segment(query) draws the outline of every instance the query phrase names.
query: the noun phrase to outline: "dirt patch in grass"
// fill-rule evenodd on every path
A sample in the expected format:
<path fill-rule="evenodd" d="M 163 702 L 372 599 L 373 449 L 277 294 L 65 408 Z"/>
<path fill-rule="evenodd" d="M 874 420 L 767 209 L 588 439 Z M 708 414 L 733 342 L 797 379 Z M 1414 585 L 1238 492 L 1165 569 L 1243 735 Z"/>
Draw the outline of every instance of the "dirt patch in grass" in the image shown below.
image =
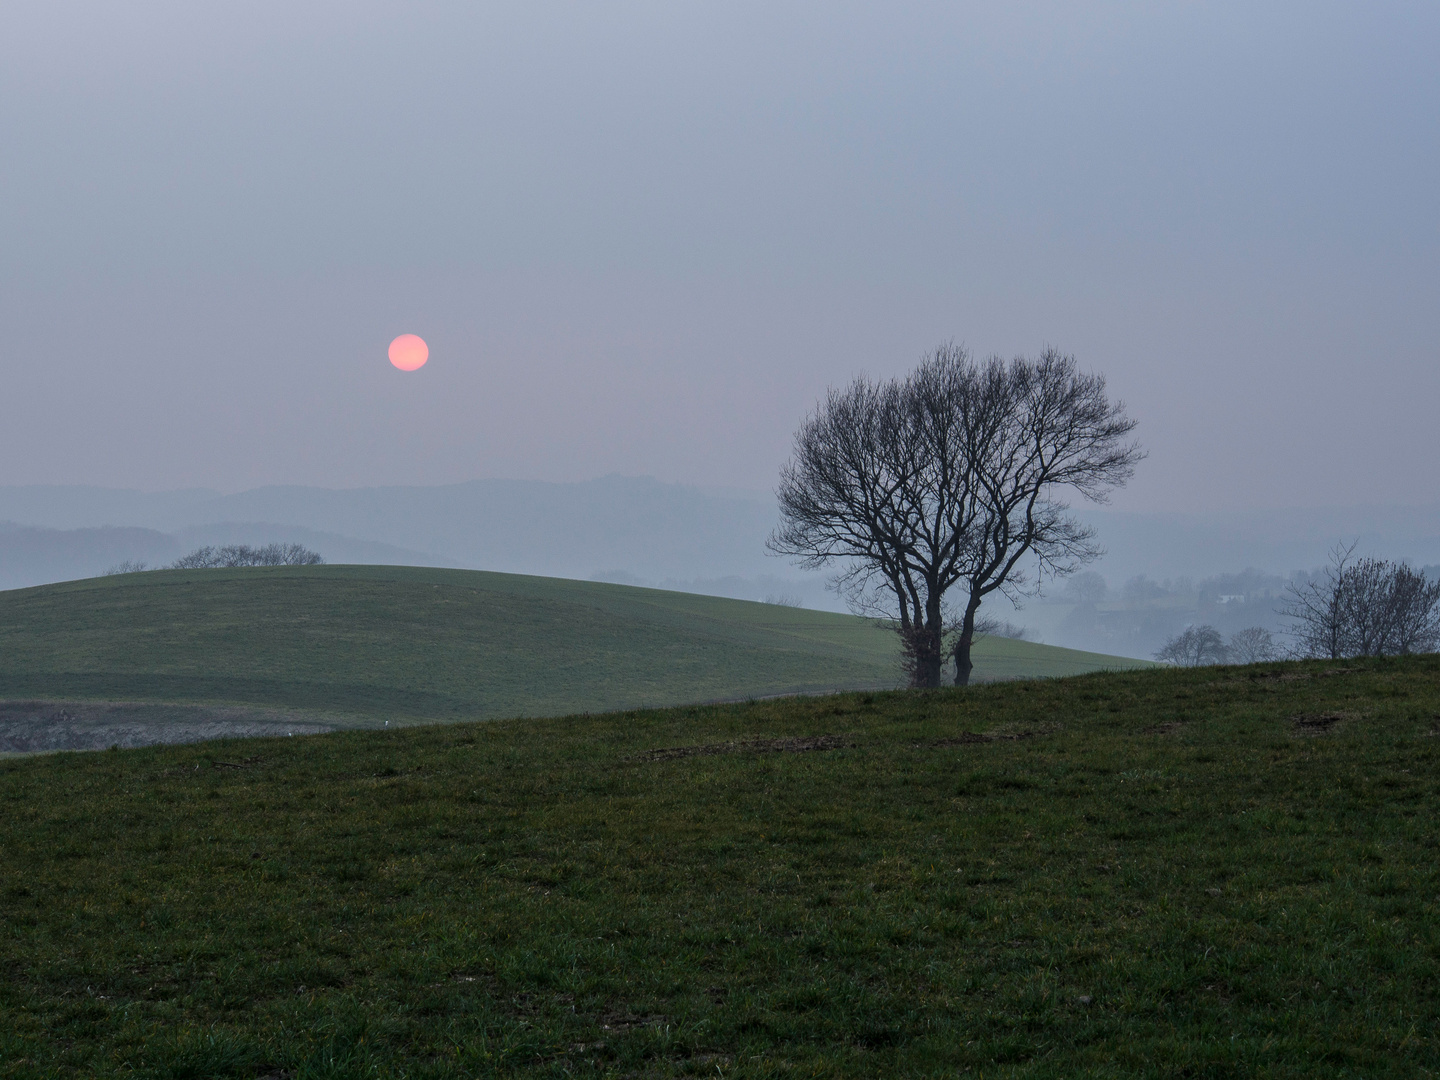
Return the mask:
<path fill-rule="evenodd" d="M 939 749 L 958 746 L 1007 741 L 1017 741 L 1040 737 L 1054 732 L 1059 726 L 1051 724 L 1028 728 L 999 728 L 983 733 L 963 731 L 958 735 L 920 744 L 915 744 L 915 748 Z"/>
<path fill-rule="evenodd" d="M 622 1033 L 645 1027 L 660 1028 L 669 1024 L 671 1019 L 661 1014 L 636 1014 L 620 1011 L 613 1011 L 603 1014 L 598 1019 L 601 1030 L 612 1033 Z"/>
<path fill-rule="evenodd" d="M 1312 737 L 1328 733 L 1337 725 L 1343 722 L 1355 719 L 1355 714 L 1344 712 L 1324 712 L 1326 713 L 1298 714 L 1290 717 L 1289 720 L 1293 733 L 1302 737 Z"/>
<path fill-rule="evenodd" d="M 995 740 L 991 736 L 971 731 L 963 731 L 957 736 L 936 740 L 922 744 L 915 744 L 915 748 L 940 748 L 987 743 Z"/>
<path fill-rule="evenodd" d="M 659 761 L 690 757 L 740 753 L 798 753 L 839 749 L 853 746 L 852 742 L 840 736 L 822 735 L 811 736 L 772 738 L 755 738 L 719 743 L 654 749 L 638 756 L 635 760 L 644 761 Z"/>
<path fill-rule="evenodd" d="M 318 733 L 336 730 L 334 725 L 273 711 L 241 707 L 165 705 L 136 703 L 29 701 L 0 701 L 0 753 L 30 753 L 66 750 L 88 750 L 199 742 L 209 739 Z"/>
<path fill-rule="evenodd" d="M 1231 687 L 1256 683 L 1290 683 L 1331 678 L 1359 673 L 1362 669 L 1348 667 L 1344 668 L 1328 668 L 1316 671 L 1302 671 L 1284 670 L 1249 672 L 1237 677 L 1221 679 L 1209 684 L 1212 687 Z"/>
<path fill-rule="evenodd" d="M 1184 727 L 1186 722 L 1181 720 L 1172 720 L 1159 723 L 1146 728 L 1142 729 L 1142 734 L 1167 734 L 1179 730 Z"/>

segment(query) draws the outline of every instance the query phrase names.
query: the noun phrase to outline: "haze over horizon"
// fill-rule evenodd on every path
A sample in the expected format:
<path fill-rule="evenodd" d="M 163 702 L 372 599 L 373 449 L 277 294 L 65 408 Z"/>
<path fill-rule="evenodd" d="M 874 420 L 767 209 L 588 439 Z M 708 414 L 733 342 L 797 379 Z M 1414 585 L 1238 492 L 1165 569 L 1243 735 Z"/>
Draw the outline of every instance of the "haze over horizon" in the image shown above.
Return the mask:
<path fill-rule="evenodd" d="M 1113 506 L 1135 512 L 1434 503 L 1440 356 L 1439 8 L 1428 4 L 1014 4 L 997 11 L 971 4 L 486 5 L 96 3 L 17 0 L 0 10 L 0 191 L 0 357 L 8 380 L 0 436 L 0 485 L 82 484 L 143 489 L 436 485 L 483 477 L 571 482 L 614 473 L 693 485 L 771 491 L 798 422 L 830 385 L 907 371 L 924 351 L 953 338 L 983 356 L 1064 348 L 1129 404 L 1150 457 Z M 409 331 L 430 343 L 431 362 L 407 376 L 386 363 L 387 342 Z"/>

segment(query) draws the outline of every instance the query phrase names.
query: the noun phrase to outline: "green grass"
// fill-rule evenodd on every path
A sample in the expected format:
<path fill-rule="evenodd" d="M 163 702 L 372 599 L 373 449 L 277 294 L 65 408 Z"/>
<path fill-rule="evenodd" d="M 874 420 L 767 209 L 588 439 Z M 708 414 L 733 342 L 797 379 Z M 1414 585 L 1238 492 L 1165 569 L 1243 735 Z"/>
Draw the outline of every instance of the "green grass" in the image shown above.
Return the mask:
<path fill-rule="evenodd" d="M 242 570 L 168 571 L 116 576 L 0 593 L 0 698 L 237 703 L 324 713 L 356 722 L 468 719 L 548 715 L 852 688 L 894 686 L 898 678 L 894 635 L 855 617 L 704 596 L 597 583 L 431 568 L 328 566 Z M 1061 675 L 1143 662 L 992 638 L 976 647 L 979 678 Z"/>
<path fill-rule="evenodd" d="M 0 760 L 0 1076 L 179 1078 L 568 1076 L 1429 1077 L 1440 1071 L 1440 871 L 1438 867 L 1440 658 L 1120 673 L 922 693 L 865 693 L 555 719 L 444 726 Z M 802 753 L 760 752 L 745 740 L 826 735 L 845 746 Z M 653 749 L 730 743 L 732 752 L 656 759 Z M 1292 717 L 1337 716 L 1335 722 L 1297 726 Z M 1024 737 L 968 741 L 965 731 Z"/>

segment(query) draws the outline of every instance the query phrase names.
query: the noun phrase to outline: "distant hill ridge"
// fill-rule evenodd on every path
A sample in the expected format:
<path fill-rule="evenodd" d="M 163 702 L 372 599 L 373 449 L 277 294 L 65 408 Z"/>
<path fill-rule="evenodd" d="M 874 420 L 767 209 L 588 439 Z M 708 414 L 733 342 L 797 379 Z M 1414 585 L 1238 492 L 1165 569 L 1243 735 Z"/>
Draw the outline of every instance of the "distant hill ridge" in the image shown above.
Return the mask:
<path fill-rule="evenodd" d="M 196 542 L 202 530 L 225 535 L 199 542 L 299 542 L 322 551 L 328 560 L 419 563 L 580 578 L 616 570 L 651 581 L 787 573 L 786 565 L 766 554 L 763 543 L 774 522 L 774 505 L 763 498 L 730 497 L 646 478 L 610 476 L 582 483 L 556 484 L 503 480 L 480 480 L 434 487 L 385 487 L 338 490 L 290 486 L 261 488 L 228 496 L 205 490 L 149 493 L 88 487 L 0 487 L 0 518 L 55 529 L 135 527 L 179 535 L 184 543 Z M 349 540 L 386 546 L 391 552 L 366 559 L 335 550 Z M 271 523 L 272 536 L 260 536 L 258 523 Z"/>
<path fill-rule="evenodd" d="M 550 576 L 643 582 L 755 599 L 771 594 L 796 595 L 809 607 L 836 609 L 840 602 L 825 591 L 823 574 L 808 574 L 766 553 L 764 543 L 777 518 L 773 499 L 765 492 L 722 491 L 614 475 L 572 484 L 490 479 L 447 485 L 334 489 L 276 485 L 228 495 L 201 489 L 154 493 L 79 486 L 0 487 L 0 519 L 52 530 L 139 529 L 146 533 L 97 533 L 71 537 L 0 534 L 0 588 L 88 576 L 127 558 L 150 562 L 172 559 L 184 549 L 205 544 L 294 542 L 319 551 L 332 562 L 438 565 Z M 1132 576 L 1202 578 L 1252 567 L 1278 574 L 1320 566 L 1337 539 L 1358 539 L 1360 553 L 1413 561 L 1418 566 L 1440 563 L 1440 505 L 1303 509 L 1277 508 L 1209 514 L 1158 514 L 1077 508 L 1078 516 L 1095 525 L 1108 555 L 1093 567 L 1117 590 Z M 176 537 L 172 545 L 152 533 Z"/>
<path fill-rule="evenodd" d="M 422 553 L 286 525 L 226 522 L 183 529 L 173 534 L 135 526 L 108 526 L 59 530 L 0 521 L 0 590 L 96 577 L 123 563 L 140 563 L 154 570 L 168 565 L 181 555 L 199 547 L 241 543 L 245 544 L 296 543 L 321 551 L 330 561 L 424 566 L 434 560 Z"/>

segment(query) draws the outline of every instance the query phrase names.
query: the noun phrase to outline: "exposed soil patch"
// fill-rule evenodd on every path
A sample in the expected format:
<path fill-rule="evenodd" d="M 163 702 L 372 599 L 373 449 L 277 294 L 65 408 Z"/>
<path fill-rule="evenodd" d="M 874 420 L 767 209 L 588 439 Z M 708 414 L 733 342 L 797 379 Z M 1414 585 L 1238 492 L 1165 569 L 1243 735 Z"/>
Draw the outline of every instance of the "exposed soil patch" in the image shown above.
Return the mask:
<path fill-rule="evenodd" d="M 990 736 L 970 731 L 963 731 L 957 736 L 942 739 L 923 744 L 916 744 L 914 748 L 942 748 L 983 743 L 994 741 Z"/>
<path fill-rule="evenodd" d="M 1242 678 L 1224 681 L 1230 684 L 1236 684 L 1244 682 L 1261 682 L 1284 683 L 1338 677 L 1359 672 L 1360 668 L 1331 668 L 1310 672 L 1299 672 L 1287 670 L 1249 673 Z"/>
<path fill-rule="evenodd" d="M 1300 672 L 1287 670 L 1254 672 L 1235 677 L 1220 679 L 1208 684 L 1209 687 L 1234 687 L 1259 683 L 1268 684 L 1280 684 L 1338 677 L 1358 673 L 1362 670 L 1358 668 L 1335 668 L 1316 671 L 1304 671 Z"/>
<path fill-rule="evenodd" d="M 650 1014 L 642 1015 L 616 1011 L 604 1014 L 598 1018 L 602 1030 L 613 1033 L 622 1033 L 644 1027 L 663 1027 L 669 1023 L 669 1018 L 660 1014 Z"/>
<path fill-rule="evenodd" d="M 1318 736 L 1329 732 L 1339 723 L 1356 718 L 1355 714 L 1342 712 L 1328 712 L 1312 714 L 1299 714 L 1289 718 L 1294 734 L 1304 737 Z"/>
<path fill-rule="evenodd" d="M 754 738 L 721 743 L 654 749 L 638 756 L 635 760 L 648 761 L 659 761 L 690 757 L 740 753 L 796 753 L 831 750 L 849 747 L 854 743 L 839 736 L 822 735 L 818 736 L 775 738 Z"/>
<path fill-rule="evenodd" d="M 1001 728 L 982 733 L 970 731 L 963 731 L 957 735 L 914 745 L 914 749 L 936 749 L 968 745 L 1006 741 L 1018 741 L 1039 737 L 1053 733 L 1059 727 L 1053 723 L 1034 728 L 1020 729 Z"/>
<path fill-rule="evenodd" d="M 335 730 L 337 726 L 275 711 L 248 708 L 132 703 L 30 701 L 0 701 L 0 753 L 28 753 L 67 750 L 86 750 L 200 742 L 208 739 L 321 733 Z"/>
<path fill-rule="evenodd" d="M 1142 729 L 1142 734 L 1164 734 L 1171 733 L 1180 729 L 1185 726 L 1185 721 L 1176 720 L 1167 721 Z"/>

